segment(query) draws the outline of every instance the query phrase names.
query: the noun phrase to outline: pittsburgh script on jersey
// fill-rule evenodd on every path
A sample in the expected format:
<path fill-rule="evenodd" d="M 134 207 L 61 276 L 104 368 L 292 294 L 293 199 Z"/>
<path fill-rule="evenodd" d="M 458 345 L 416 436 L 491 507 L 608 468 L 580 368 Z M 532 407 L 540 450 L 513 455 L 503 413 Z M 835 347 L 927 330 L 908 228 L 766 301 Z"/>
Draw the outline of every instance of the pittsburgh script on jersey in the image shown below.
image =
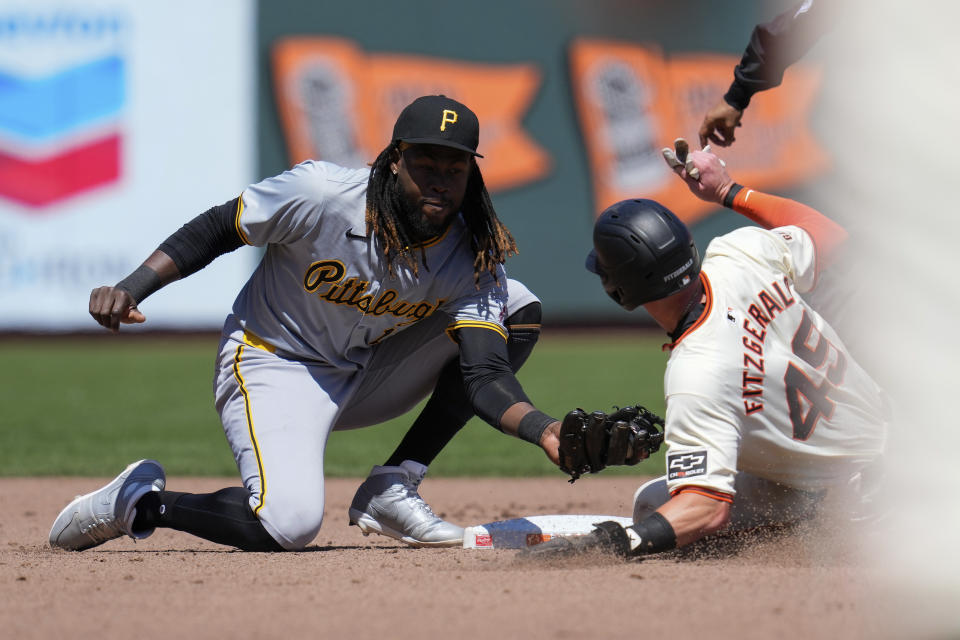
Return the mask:
<path fill-rule="evenodd" d="M 756 296 L 756 301 L 751 303 L 747 310 L 749 318 L 744 318 L 742 325 L 745 335 L 741 338 L 745 349 L 743 353 L 742 394 L 745 411 L 747 415 L 763 410 L 763 388 L 765 368 L 764 361 L 764 344 L 767 333 L 766 327 L 773 321 L 777 314 L 781 313 L 796 302 L 791 292 L 788 279 L 784 277 L 782 289 L 779 282 L 770 283 L 770 287 L 775 293 L 762 289 Z"/>
<path fill-rule="evenodd" d="M 362 312 L 378 316 L 389 314 L 399 318 L 407 318 L 411 321 L 420 320 L 434 313 L 445 300 L 439 299 L 434 303 L 426 301 L 412 302 L 400 299 L 398 291 L 391 289 L 384 289 L 376 296 L 365 293 L 371 283 L 354 277 L 343 281 L 346 270 L 343 262 L 336 260 L 323 260 L 312 263 L 305 272 L 303 283 L 305 290 L 311 293 L 315 293 L 321 298 L 334 304 L 351 306 Z"/>

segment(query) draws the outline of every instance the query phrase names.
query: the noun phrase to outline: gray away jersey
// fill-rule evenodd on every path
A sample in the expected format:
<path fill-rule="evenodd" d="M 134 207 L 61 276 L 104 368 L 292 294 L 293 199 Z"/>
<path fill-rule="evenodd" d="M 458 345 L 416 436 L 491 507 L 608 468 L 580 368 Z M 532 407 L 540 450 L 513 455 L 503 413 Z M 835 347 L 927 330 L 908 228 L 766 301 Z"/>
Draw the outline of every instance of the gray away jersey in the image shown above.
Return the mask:
<path fill-rule="evenodd" d="M 371 346 L 417 321 L 440 311 L 451 316 L 450 330 L 465 326 L 486 327 L 507 337 L 503 324 L 506 306 L 506 275 L 501 265 L 496 280 L 488 273 L 482 275 L 478 288 L 474 282 L 473 256 L 469 232 L 458 214 L 444 235 L 425 243 L 427 268 L 421 263 L 417 277 L 404 262 L 394 263 L 395 276 L 389 275 L 379 242 L 365 233 L 365 207 L 369 169 L 347 169 L 327 162 L 306 161 L 279 175 L 244 189 L 236 219 L 237 232 L 246 244 L 266 247 L 264 257 L 234 302 L 233 312 L 241 326 L 256 338 L 292 357 L 325 361 L 336 367 L 357 368 L 368 361 Z"/>

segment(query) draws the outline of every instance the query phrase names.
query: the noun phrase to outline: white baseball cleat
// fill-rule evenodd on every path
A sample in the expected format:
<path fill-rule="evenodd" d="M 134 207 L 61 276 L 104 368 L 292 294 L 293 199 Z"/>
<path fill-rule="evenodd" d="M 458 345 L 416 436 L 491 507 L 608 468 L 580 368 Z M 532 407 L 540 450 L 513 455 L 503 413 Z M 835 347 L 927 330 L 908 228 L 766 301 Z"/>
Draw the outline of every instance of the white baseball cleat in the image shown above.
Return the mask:
<path fill-rule="evenodd" d="M 364 535 L 378 533 L 404 542 L 415 547 L 442 547 L 462 545 L 464 532 L 463 528 L 442 520 L 431 509 L 418 493 L 418 488 L 427 470 L 426 466 L 410 460 L 406 460 L 396 467 L 375 466 L 366 480 L 362 483 L 353 500 L 349 512 L 349 524 L 359 526 Z"/>
<path fill-rule="evenodd" d="M 136 539 L 147 538 L 155 529 L 132 531 L 132 525 L 136 512 L 135 505 L 140 498 L 152 491 L 162 491 L 165 486 L 165 472 L 159 462 L 152 460 L 140 460 L 129 465 L 123 472 L 107 485 L 93 492 L 79 496 L 63 509 L 53 524 L 49 536 L 50 545 L 55 548 L 78 551 L 94 547 L 125 534 Z"/>

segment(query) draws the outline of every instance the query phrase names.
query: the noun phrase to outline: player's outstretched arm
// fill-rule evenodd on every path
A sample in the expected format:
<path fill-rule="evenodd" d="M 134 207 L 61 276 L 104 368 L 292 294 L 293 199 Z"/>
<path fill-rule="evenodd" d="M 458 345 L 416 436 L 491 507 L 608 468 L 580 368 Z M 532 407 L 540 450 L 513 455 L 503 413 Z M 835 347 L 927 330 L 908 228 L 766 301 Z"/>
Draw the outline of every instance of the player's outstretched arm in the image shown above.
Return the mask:
<path fill-rule="evenodd" d="M 522 437 L 522 426 L 525 417 L 529 420 L 538 414 L 544 416 L 532 404 L 525 402 L 520 402 L 511 406 L 502 416 L 500 422 L 500 427 L 503 432 L 516 437 Z M 549 422 L 538 438 L 537 444 L 542 448 L 549 459 L 555 464 L 559 465 L 559 435 L 561 422 L 554 420 Z"/>
<path fill-rule="evenodd" d="M 730 146 L 734 141 L 734 129 L 740 126 L 740 121 L 754 94 L 778 86 L 782 81 L 785 70 L 809 50 L 833 22 L 827 15 L 831 3 L 812 0 L 802 0 L 770 21 L 756 26 L 740 61 L 734 70 L 734 79 L 725 95 L 706 114 L 699 130 L 700 146 L 713 143 L 723 147 Z"/>
<path fill-rule="evenodd" d="M 674 142 L 674 149 L 664 148 L 661 153 L 668 165 L 687 185 L 691 192 L 701 200 L 722 205 L 734 182 L 727 172 L 725 164 L 716 154 L 712 153 L 709 144 L 702 150 L 690 150 L 688 142 L 682 138 L 677 138 Z"/>
<path fill-rule="evenodd" d="M 656 511 L 669 523 L 676 537 L 676 546 L 682 547 L 721 530 L 729 521 L 730 503 L 693 491 L 685 491 L 681 490 Z"/>
<path fill-rule="evenodd" d="M 530 401 L 510 367 L 506 345 L 500 333 L 483 327 L 459 327 L 454 334 L 460 349 L 460 364 L 466 391 L 476 415 L 498 430 L 540 446 L 551 461 L 559 465 L 559 440 L 560 422 L 537 409 Z"/>
<path fill-rule="evenodd" d="M 114 332 L 118 332 L 120 324 L 141 323 L 146 319 L 137 307 L 146 297 L 167 284 L 200 270 L 220 255 L 235 250 L 244 244 L 235 224 L 240 207 L 239 197 L 218 206 L 214 206 L 187 223 L 165 240 L 155 252 L 136 270 L 113 287 L 105 286 L 92 290 L 88 311 L 99 324 Z"/>
<path fill-rule="evenodd" d="M 817 259 L 823 264 L 828 263 L 837 248 L 846 241 L 848 235 L 843 227 L 813 208 L 795 201 L 744 187 L 730 177 L 722 160 L 707 147 L 700 151 L 690 151 L 686 141 L 678 137 L 674 149 L 665 148 L 662 152 L 665 160 L 675 173 L 683 180 L 694 195 L 703 200 L 731 208 L 766 229 L 792 225 L 804 229 L 812 238 L 817 248 Z"/>
<path fill-rule="evenodd" d="M 519 557 L 535 560 L 553 560 L 586 553 L 605 553 L 627 558 L 661 552 L 684 546 L 721 530 L 728 523 L 730 511 L 729 503 L 711 498 L 693 491 L 681 491 L 653 513 L 645 518 L 626 527 L 615 521 L 598 522 L 589 535 L 572 537 L 556 536 L 552 539 L 521 551 Z"/>
<path fill-rule="evenodd" d="M 120 324 L 144 323 L 146 318 L 138 308 L 137 304 L 149 295 L 170 282 L 179 279 L 180 273 L 172 259 L 160 250 L 155 250 L 145 262 L 132 273 L 114 286 L 104 286 L 96 288 L 91 292 L 89 304 L 89 313 L 100 325 L 114 332 L 118 332 Z"/>

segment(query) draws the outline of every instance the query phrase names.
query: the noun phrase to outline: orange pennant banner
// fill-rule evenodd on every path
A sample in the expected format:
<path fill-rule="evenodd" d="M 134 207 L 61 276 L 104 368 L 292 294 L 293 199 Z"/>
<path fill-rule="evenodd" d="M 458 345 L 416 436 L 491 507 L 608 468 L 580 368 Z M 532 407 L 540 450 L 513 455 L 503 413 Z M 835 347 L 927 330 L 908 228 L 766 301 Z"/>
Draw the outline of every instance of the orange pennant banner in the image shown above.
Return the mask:
<path fill-rule="evenodd" d="M 311 158 L 328 160 L 344 166 L 361 167 L 371 163 L 391 139 L 393 125 L 402 108 L 421 95 L 444 94 L 469 106 L 477 115 L 481 124 L 478 152 L 485 156 L 479 160 L 487 187 L 492 191 L 515 187 L 545 177 L 551 166 L 550 156 L 523 130 L 522 120 L 541 82 L 539 70 L 532 64 L 491 65 L 396 54 L 367 54 L 349 40 L 323 37 L 285 38 L 274 44 L 273 57 L 276 97 L 292 163 Z"/>
<path fill-rule="evenodd" d="M 635 197 L 651 198 L 664 204 L 687 223 L 695 222 L 718 206 L 696 199 L 661 159 L 661 148 L 672 147 L 674 138 L 685 137 L 697 148 L 699 127 L 706 112 L 728 89 L 738 56 L 703 54 L 664 57 L 658 49 L 631 44 L 581 39 L 571 45 L 571 73 L 577 107 L 590 161 L 597 215 L 613 202 Z M 811 135 L 808 123 L 813 101 L 820 82 L 820 74 L 799 64 L 788 69 L 781 87 L 755 95 L 743 119 L 750 132 L 739 135 L 731 148 L 716 149 L 737 181 L 759 189 L 772 189 L 799 183 L 823 171 L 830 164 L 826 153 Z"/>

